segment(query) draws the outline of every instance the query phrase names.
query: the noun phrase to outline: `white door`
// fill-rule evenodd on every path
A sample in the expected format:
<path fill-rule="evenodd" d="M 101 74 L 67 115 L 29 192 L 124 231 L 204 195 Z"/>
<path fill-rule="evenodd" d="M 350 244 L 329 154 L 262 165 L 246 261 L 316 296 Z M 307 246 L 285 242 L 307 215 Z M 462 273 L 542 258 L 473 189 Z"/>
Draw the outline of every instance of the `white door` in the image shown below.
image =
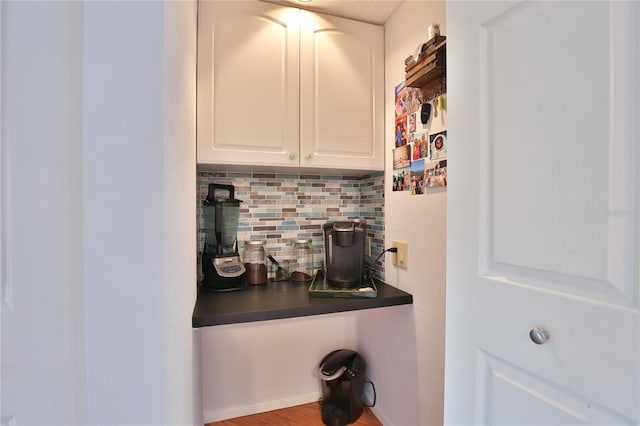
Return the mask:
<path fill-rule="evenodd" d="M 449 155 L 445 409 L 445 424 L 559 425 L 564 424 L 636 424 L 640 423 L 639 218 L 639 50 L 640 2 L 447 2 Z M 532 342 L 530 329 L 549 333 L 543 345 Z"/>

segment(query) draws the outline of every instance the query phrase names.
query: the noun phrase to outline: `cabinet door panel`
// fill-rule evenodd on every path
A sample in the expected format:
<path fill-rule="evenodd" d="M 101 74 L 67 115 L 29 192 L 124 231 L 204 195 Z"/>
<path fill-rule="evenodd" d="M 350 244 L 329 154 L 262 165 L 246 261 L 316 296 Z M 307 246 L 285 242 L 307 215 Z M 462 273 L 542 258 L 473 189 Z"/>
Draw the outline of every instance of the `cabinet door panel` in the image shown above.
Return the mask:
<path fill-rule="evenodd" d="M 298 165 L 299 116 L 299 41 L 298 10 L 259 2 L 217 2 L 205 1 L 200 3 L 199 22 L 198 109 L 198 163 L 228 164 Z"/>
<path fill-rule="evenodd" d="M 378 170 L 384 169 L 383 124 L 383 27 L 330 16 L 312 14 L 301 10 L 301 76 L 300 99 L 301 165 L 311 167 L 327 167 Z"/>

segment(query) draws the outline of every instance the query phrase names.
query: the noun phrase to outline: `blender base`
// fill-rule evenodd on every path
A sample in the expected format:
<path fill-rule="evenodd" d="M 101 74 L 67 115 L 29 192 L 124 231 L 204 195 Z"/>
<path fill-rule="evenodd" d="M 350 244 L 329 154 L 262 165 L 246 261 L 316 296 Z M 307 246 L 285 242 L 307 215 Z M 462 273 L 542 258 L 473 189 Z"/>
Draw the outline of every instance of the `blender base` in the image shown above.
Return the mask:
<path fill-rule="evenodd" d="M 238 255 L 227 256 L 223 256 L 207 253 L 202 253 L 202 266 L 204 277 L 200 284 L 200 289 L 210 292 L 215 292 L 241 290 L 246 287 L 245 278 L 245 271 L 244 267 L 240 262 Z M 215 262 L 221 262 L 230 264 L 235 268 L 241 267 L 241 272 L 234 272 L 225 271 L 225 267 L 218 267 L 214 266 Z"/>

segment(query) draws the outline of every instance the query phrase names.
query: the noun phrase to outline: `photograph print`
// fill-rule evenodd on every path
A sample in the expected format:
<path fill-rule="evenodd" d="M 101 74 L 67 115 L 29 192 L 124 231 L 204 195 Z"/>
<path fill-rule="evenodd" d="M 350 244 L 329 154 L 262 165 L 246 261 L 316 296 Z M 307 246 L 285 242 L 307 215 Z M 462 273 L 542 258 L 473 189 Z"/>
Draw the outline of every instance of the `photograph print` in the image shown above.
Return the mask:
<path fill-rule="evenodd" d="M 433 134 L 429 136 L 430 142 L 429 146 L 430 148 L 430 160 L 439 160 L 447 158 L 447 130 Z"/>
<path fill-rule="evenodd" d="M 412 161 L 410 168 L 410 172 L 411 192 L 412 195 L 420 195 L 425 193 L 424 182 L 423 178 L 425 169 L 425 159 L 421 159 L 417 161 Z"/>
<path fill-rule="evenodd" d="M 393 170 L 409 167 L 410 163 L 410 145 L 405 145 L 400 147 L 393 149 Z"/>
<path fill-rule="evenodd" d="M 405 168 L 394 170 L 393 177 L 393 188 L 392 186 L 393 191 L 410 191 L 410 167 L 405 167 Z"/>
<path fill-rule="evenodd" d="M 429 145 L 428 141 L 429 139 L 427 130 L 421 130 L 413 134 L 414 137 L 413 142 L 413 152 L 412 159 L 416 160 L 422 158 L 429 158 Z"/>
<path fill-rule="evenodd" d="M 447 159 L 430 163 L 426 166 L 424 173 L 424 185 L 427 193 L 440 192 L 446 190 L 447 182 Z"/>

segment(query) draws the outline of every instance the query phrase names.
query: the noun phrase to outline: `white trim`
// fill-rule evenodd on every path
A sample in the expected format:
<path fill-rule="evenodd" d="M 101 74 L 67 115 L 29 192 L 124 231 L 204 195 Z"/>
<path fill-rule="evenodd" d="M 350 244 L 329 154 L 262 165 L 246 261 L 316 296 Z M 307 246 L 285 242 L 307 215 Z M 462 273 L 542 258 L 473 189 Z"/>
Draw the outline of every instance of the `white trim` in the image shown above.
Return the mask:
<path fill-rule="evenodd" d="M 4 77 L 4 60 L 2 48 L 3 41 L 2 39 L 3 31 L 2 27 L 4 11 L 6 3 L 2 2 L 0 5 L 0 283 L 2 294 L 2 303 L 11 310 L 12 308 L 12 288 L 10 276 L 10 252 L 7 248 L 10 241 L 10 218 L 8 206 L 9 192 L 9 184 L 8 143 L 7 143 L 3 126 L 4 118 L 4 99 L 3 95 Z"/>
<path fill-rule="evenodd" d="M 254 404 L 235 407 L 217 411 L 213 411 L 209 410 L 204 412 L 204 423 L 209 423 L 248 415 L 270 411 L 285 408 L 317 401 L 321 398 L 321 391 L 314 392 L 282 399 L 261 402 Z"/>

